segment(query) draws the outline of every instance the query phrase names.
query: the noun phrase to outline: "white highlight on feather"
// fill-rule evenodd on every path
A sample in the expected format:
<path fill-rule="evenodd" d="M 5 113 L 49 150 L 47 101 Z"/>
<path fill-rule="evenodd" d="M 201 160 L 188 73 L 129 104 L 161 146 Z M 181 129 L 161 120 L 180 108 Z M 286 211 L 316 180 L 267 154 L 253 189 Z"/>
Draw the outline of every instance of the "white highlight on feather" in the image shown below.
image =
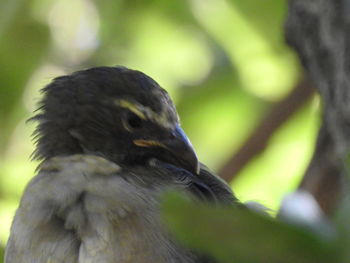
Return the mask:
<path fill-rule="evenodd" d="M 286 221 L 297 222 L 312 223 L 320 221 L 323 217 L 323 212 L 314 198 L 311 194 L 303 190 L 299 190 L 290 194 L 289 194 L 283 199 L 279 213 L 281 218 L 285 219 Z"/>

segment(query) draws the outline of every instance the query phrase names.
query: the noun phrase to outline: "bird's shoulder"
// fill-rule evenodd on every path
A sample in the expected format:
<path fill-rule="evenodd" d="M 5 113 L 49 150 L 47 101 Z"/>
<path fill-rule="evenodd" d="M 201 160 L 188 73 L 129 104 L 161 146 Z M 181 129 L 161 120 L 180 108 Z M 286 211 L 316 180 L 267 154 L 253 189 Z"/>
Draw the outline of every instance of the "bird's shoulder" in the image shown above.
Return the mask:
<path fill-rule="evenodd" d="M 23 196 L 15 217 L 11 231 L 11 236 L 7 248 L 6 263 L 35 262 L 65 262 L 76 262 L 81 259 L 93 259 L 97 262 L 114 262 L 118 257 L 122 263 L 132 252 L 135 258 L 141 258 L 137 262 L 141 262 L 142 255 L 141 251 L 148 251 L 151 259 L 156 259 L 158 254 L 170 258 L 173 252 L 178 249 L 167 236 L 162 229 L 159 216 L 159 193 L 171 182 L 177 187 L 180 181 L 175 175 L 170 181 L 165 178 L 173 174 L 161 167 L 145 167 L 123 168 L 112 162 L 101 157 L 90 155 L 74 155 L 52 158 L 41 165 L 37 174 L 29 184 Z M 149 244 L 146 240 L 153 235 L 157 235 L 156 246 Z M 155 175 L 162 179 L 154 180 Z M 188 262 L 184 260 L 178 262 Z"/>
<path fill-rule="evenodd" d="M 180 190 L 184 190 L 188 193 L 205 200 L 215 200 L 221 203 L 231 204 L 238 201 L 235 197 L 230 187 L 227 183 L 212 172 L 203 164 L 201 164 L 199 174 L 195 175 L 186 170 L 165 162 L 160 161 L 156 159 L 152 159 L 145 165 L 139 165 L 124 167 L 117 164 L 102 157 L 94 155 L 78 154 L 69 156 L 55 157 L 47 161 L 40 166 L 39 174 L 33 179 L 33 183 L 40 185 L 40 181 L 48 183 L 52 186 L 52 178 L 57 181 L 57 185 L 70 185 L 69 190 L 96 192 L 96 194 L 108 194 L 107 188 L 111 190 L 113 197 L 122 200 L 131 196 L 134 198 L 141 194 L 153 195 L 157 195 L 161 192 L 174 188 Z"/>

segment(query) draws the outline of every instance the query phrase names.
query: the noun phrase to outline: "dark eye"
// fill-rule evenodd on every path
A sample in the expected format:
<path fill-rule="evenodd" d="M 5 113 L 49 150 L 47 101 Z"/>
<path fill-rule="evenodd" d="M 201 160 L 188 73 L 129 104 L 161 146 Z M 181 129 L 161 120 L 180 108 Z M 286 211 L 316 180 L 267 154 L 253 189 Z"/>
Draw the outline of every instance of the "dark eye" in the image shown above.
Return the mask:
<path fill-rule="evenodd" d="M 124 120 L 123 119 L 123 123 L 126 129 L 130 131 L 133 130 L 142 128 L 143 122 L 141 118 L 135 114 L 130 112 L 126 115 L 126 116 Z"/>

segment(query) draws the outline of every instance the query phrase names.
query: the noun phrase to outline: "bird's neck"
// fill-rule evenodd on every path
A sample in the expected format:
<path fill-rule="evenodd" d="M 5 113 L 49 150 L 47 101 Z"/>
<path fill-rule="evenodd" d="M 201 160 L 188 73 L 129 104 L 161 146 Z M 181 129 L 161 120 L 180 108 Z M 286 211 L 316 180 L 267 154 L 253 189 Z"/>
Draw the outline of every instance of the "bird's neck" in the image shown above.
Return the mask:
<path fill-rule="evenodd" d="M 33 154 L 33 158 L 37 160 L 46 160 L 56 156 L 64 156 L 84 153 L 83 149 L 80 146 L 76 139 L 75 139 L 69 134 L 67 130 L 61 127 L 53 125 L 48 123 L 42 122 L 38 126 L 33 136 L 36 138 L 36 148 Z"/>

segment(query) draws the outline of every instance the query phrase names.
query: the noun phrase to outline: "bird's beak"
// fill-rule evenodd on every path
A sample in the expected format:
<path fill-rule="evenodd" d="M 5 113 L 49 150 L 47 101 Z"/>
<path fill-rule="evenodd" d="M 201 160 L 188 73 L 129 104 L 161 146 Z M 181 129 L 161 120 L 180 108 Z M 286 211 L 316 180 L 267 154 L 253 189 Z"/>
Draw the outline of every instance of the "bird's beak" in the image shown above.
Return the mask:
<path fill-rule="evenodd" d="M 140 139 L 134 140 L 134 144 L 140 147 L 157 147 L 162 148 L 166 150 L 168 154 L 160 157 L 160 160 L 163 160 L 185 169 L 195 174 L 199 174 L 200 168 L 199 164 L 198 159 L 191 143 L 186 135 L 182 129 L 177 125 L 173 131 L 171 136 L 166 139 L 158 140 L 150 140 Z"/>

